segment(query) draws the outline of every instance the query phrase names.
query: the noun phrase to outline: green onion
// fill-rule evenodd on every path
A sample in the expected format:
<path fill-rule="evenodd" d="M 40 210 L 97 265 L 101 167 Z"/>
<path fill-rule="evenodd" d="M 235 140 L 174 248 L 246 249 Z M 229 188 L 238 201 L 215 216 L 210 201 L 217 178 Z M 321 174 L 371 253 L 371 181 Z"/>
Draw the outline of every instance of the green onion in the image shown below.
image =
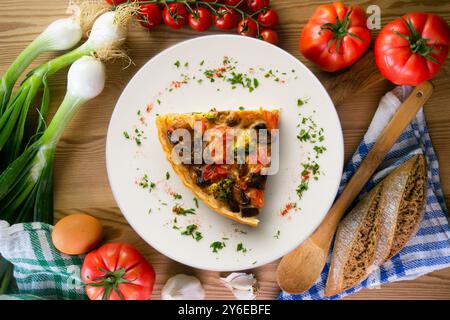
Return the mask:
<path fill-rule="evenodd" d="M 120 11 L 103 13 L 95 22 L 88 39 L 84 44 L 70 52 L 49 61 L 33 70 L 24 81 L 0 118 L 0 151 L 5 151 L 0 161 L 0 168 L 4 167 L 13 161 L 20 155 L 24 148 L 24 131 L 26 118 L 31 104 L 38 92 L 41 86 L 43 86 L 43 93 L 42 100 L 39 112 L 40 116 L 36 133 L 32 140 L 36 141 L 43 132 L 45 128 L 45 121 L 48 111 L 50 96 L 47 80 L 47 78 L 62 69 L 70 65 L 80 57 L 90 55 L 97 52 L 107 52 L 119 47 L 125 41 L 127 30 L 126 25 L 122 19 L 118 19 L 119 23 L 116 23 L 116 15 L 121 15 Z"/>
<path fill-rule="evenodd" d="M 36 57 L 45 52 L 50 51 L 58 51 L 70 49 L 72 47 L 80 41 L 83 33 L 79 21 L 77 21 L 72 17 L 54 21 L 22 51 L 1 78 L 0 87 L 0 115 L 4 113 L 11 95 L 13 87 L 20 76 Z"/>
<path fill-rule="evenodd" d="M 12 224 L 19 222 L 38 221 L 53 223 L 53 165 L 56 146 L 66 126 L 78 110 L 84 103 L 97 96 L 103 90 L 105 79 L 104 65 L 93 57 L 87 56 L 76 61 L 69 69 L 67 91 L 63 101 L 48 127 L 40 138 L 25 150 L 23 154 L 10 164 L 0 176 L 0 219 L 5 220 Z"/>

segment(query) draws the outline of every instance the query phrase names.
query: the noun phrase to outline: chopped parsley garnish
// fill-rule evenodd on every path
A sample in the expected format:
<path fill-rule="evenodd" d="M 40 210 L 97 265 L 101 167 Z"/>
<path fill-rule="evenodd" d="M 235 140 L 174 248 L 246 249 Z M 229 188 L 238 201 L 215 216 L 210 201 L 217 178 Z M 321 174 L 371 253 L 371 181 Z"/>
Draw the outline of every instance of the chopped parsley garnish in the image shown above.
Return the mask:
<path fill-rule="evenodd" d="M 244 253 L 248 252 L 247 251 L 247 248 L 244 247 L 242 243 L 239 243 L 237 246 L 236 251 L 239 251 L 237 252 L 242 251 Z"/>
<path fill-rule="evenodd" d="M 194 239 L 197 241 L 200 241 L 203 237 L 201 233 L 201 232 L 196 231 L 194 235 Z"/>
<path fill-rule="evenodd" d="M 312 149 L 315 154 L 314 160 L 312 160 L 310 155 L 307 159 L 307 162 L 302 163 L 303 169 L 301 173 L 301 179 L 299 184 L 297 187 L 296 192 L 300 200 L 303 196 L 304 192 L 308 190 L 311 178 L 318 180 L 320 173 L 320 167 L 317 160 L 327 149 L 322 143 L 325 139 L 324 134 L 324 129 L 318 127 L 317 123 L 312 119 L 312 116 L 307 117 L 302 117 L 300 123 L 297 127 L 301 128 L 297 137 L 301 142 L 308 143 L 312 145 Z"/>
<path fill-rule="evenodd" d="M 317 145 L 313 147 L 313 149 L 316 153 L 316 157 L 317 156 L 321 154 L 325 151 L 327 150 L 325 146 L 319 146 Z"/>
<path fill-rule="evenodd" d="M 205 61 L 203 59 L 200 63 L 200 66 L 203 66 Z"/>
<path fill-rule="evenodd" d="M 210 248 L 212 248 L 212 252 L 216 253 L 219 251 L 217 250 L 221 250 L 225 247 L 226 247 L 225 243 L 222 241 L 216 241 L 212 243 L 211 242 Z"/>
<path fill-rule="evenodd" d="M 169 180 L 170 178 L 170 173 L 168 172 L 167 171 L 165 177 L 166 175 L 166 180 Z"/>
<path fill-rule="evenodd" d="M 140 180 L 138 183 L 139 186 L 144 189 L 149 189 L 150 191 L 154 189 L 156 186 L 156 184 L 155 183 L 150 181 L 148 176 L 146 173 Z"/>
<path fill-rule="evenodd" d="M 173 64 L 178 68 L 180 67 L 180 61 L 178 60 Z"/>
<path fill-rule="evenodd" d="M 306 130 L 302 128 L 300 131 L 300 132 L 297 136 L 297 137 L 301 142 L 305 142 L 309 140 L 311 138 L 310 133 L 310 131 L 308 130 Z"/>
<path fill-rule="evenodd" d="M 157 99 L 156 101 L 159 106 L 161 103 L 160 99 Z"/>
<path fill-rule="evenodd" d="M 296 192 L 299 198 L 301 199 L 303 197 L 303 193 L 308 190 L 309 186 L 309 180 L 303 180 L 303 177 L 302 180 L 300 184 L 298 186 L 296 190 Z"/>
<path fill-rule="evenodd" d="M 125 132 L 124 130 L 123 135 L 126 139 L 130 139 L 129 133 L 126 131 Z"/>
<path fill-rule="evenodd" d="M 304 105 L 304 104 L 308 101 L 300 98 L 297 100 L 297 106 L 299 106 L 299 107 Z"/>
<path fill-rule="evenodd" d="M 199 204 L 198 199 L 194 197 L 193 200 L 196 207 L 197 208 L 199 208 Z"/>
<path fill-rule="evenodd" d="M 172 228 L 178 230 L 180 229 L 178 225 L 177 224 L 177 219 L 176 216 L 173 220 L 173 224 Z"/>
<path fill-rule="evenodd" d="M 280 230 L 277 230 L 276 235 L 275 233 L 274 238 L 279 239 L 280 234 Z"/>
<path fill-rule="evenodd" d="M 191 208 L 189 209 L 185 209 L 183 208 L 179 205 L 175 205 L 172 209 L 172 210 L 175 214 L 180 215 L 187 216 L 185 215 L 191 214 L 195 215 L 195 209 Z"/>
<path fill-rule="evenodd" d="M 182 195 L 177 193 L 173 193 L 172 196 L 175 200 L 179 200 L 182 199 Z"/>
<path fill-rule="evenodd" d="M 140 139 L 136 137 L 135 140 L 136 143 L 139 147 L 142 143 Z"/>
<path fill-rule="evenodd" d="M 189 225 L 188 225 L 185 230 L 180 233 L 183 235 L 191 235 L 193 236 L 194 231 L 198 228 L 197 225 L 193 224 Z"/>
<path fill-rule="evenodd" d="M 255 78 L 253 79 L 242 73 L 232 72 L 231 71 L 231 76 L 226 80 L 231 84 L 235 86 L 236 85 L 240 85 L 245 88 L 247 88 L 250 92 L 254 91 L 254 89 L 258 87 L 259 83 L 257 79 Z"/>
<path fill-rule="evenodd" d="M 245 110 L 245 107 L 241 106 L 239 106 L 238 109 L 242 111 L 243 110 Z"/>
<path fill-rule="evenodd" d="M 230 198 L 232 190 L 231 190 L 233 182 L 231 179 L 226 178 L 210 186 L 209 189 L 212 193 L 215 198 L 220 200 L 225 201 Z"/>

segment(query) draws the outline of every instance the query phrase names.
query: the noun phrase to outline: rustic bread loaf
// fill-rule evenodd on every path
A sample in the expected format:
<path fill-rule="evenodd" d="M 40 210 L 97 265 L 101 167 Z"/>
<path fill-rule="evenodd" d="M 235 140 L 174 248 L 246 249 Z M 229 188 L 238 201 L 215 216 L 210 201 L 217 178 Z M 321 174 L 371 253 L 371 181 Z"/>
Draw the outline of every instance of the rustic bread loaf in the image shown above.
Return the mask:
<path fill-rule="evenodd" d="M 373 188 L 351 211 L 340 224 L 337 231 L 328 278 L 325 290 L 326 296 L 331 296 L 354 286 L 363 280 L 372 272 L 388 259 L 401 250 L 417 229 L 421 220 L 425 201 L 426 181 L 426 168 L 424 155 L 417 155 L 406 162 Z"/>

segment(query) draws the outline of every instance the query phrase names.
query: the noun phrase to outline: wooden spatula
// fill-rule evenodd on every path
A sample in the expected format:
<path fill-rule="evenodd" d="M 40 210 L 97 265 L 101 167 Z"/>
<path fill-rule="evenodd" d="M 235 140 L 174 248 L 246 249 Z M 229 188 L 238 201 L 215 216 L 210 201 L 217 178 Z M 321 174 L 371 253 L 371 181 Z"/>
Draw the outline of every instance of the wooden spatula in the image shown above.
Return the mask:
<path fill-rule="evenodd" d="M 408 98 L 404 101 L 380 135 L 376 142 L 328 213 L 324 220 L 311 236 L 292 252 L 282 258 L 277 270 L 277 280 L 279 285 L 285 292 L 295 294 L 301 293 L 307 290 L 315 283 L 324 267 L 334 233 L 341 218 L 385 157 L 403 131 L 412 120 L 418 111 L 430 97 L 433 91 L 433 85 L 427 81 L 415 87 Z"/>

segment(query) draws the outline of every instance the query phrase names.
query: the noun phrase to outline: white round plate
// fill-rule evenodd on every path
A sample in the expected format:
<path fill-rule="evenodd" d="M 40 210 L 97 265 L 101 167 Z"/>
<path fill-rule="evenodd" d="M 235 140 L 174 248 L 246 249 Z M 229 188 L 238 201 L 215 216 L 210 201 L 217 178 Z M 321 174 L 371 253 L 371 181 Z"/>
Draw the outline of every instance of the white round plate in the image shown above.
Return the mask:
<path fill-rule="evenodd" d="M 341 176 L 343 161 L 343 138 L 339 120 L 333 104 L 324 88 L 312 73 L 297 59 L 281 49 L 256 39 L 230 35 L 214 35 L 201 37 L 180 43 L 162 52 L 146 63 L 131 80 L 118 100 L 108 130 L 106 152 L 108 176 L 114 196 L 122 212 L 135 231 L 149 244 L 163 254 L 183 264 L 202 269 L 218 271 L 233 271 L 257 267 L 275 260 L 291 251 L 309 236 L 320 223 L 329 209 L 335 197 Z M 280 124 L 280 162 L 278 174 L 269 177 L 266 188 L 265 207 L 259 216 L 260 222 L 256 228 L 244 226 L 220 216 L 201 203 L 196 208 L 192 193 L 184 187 L 166 159 L 156 135 L 155 115 L 173 112 L 209 111 L 213 106 L 218 110 L 237 109 L 241 106 L 250 109 L 254 108 L 281 109 Z M 321 174 L 318 180 L 311 180 L 309 188 L 299 200 L 296 189 L 300 182 L 302 169 L 301 164 L 314 154 L 311 144 L 297 140 L 301 118 L 310 116 L 324 132 L 326 150 L 318 159 Z M 258 79 L 257 89 L 251 91 L 238 85 L 234 88 L 229 81 L 221 79 L 212 82 L 205 78 L 204 70 L 222 66 L 224 56 L 236 63 L 235 72 L 245 72 L 249 77 Z M 183 207 L 196 209 L 195 215 L 177 216 L 171 211 L 176 202 Z M 189 224 L 195 224 L 203 238 L 198 241 L 182 232 Z M 210 245 L 215 241 L 223 242 L 226 247 L 214 253 Z M 283 208 L 289 203 L 296 203 L 298 207 L 283 215 Z M 181 194 L 182 199 L 174 199 L 173 193 Z M 306 102 L 298 107 L 299 98 Z M 171 177 L 166 180 L 166 171 Z M 242 249 L 238 250 L 238 244 L 242 244 Z M 154 188 L 148 186 L 155 182 Z"/>

